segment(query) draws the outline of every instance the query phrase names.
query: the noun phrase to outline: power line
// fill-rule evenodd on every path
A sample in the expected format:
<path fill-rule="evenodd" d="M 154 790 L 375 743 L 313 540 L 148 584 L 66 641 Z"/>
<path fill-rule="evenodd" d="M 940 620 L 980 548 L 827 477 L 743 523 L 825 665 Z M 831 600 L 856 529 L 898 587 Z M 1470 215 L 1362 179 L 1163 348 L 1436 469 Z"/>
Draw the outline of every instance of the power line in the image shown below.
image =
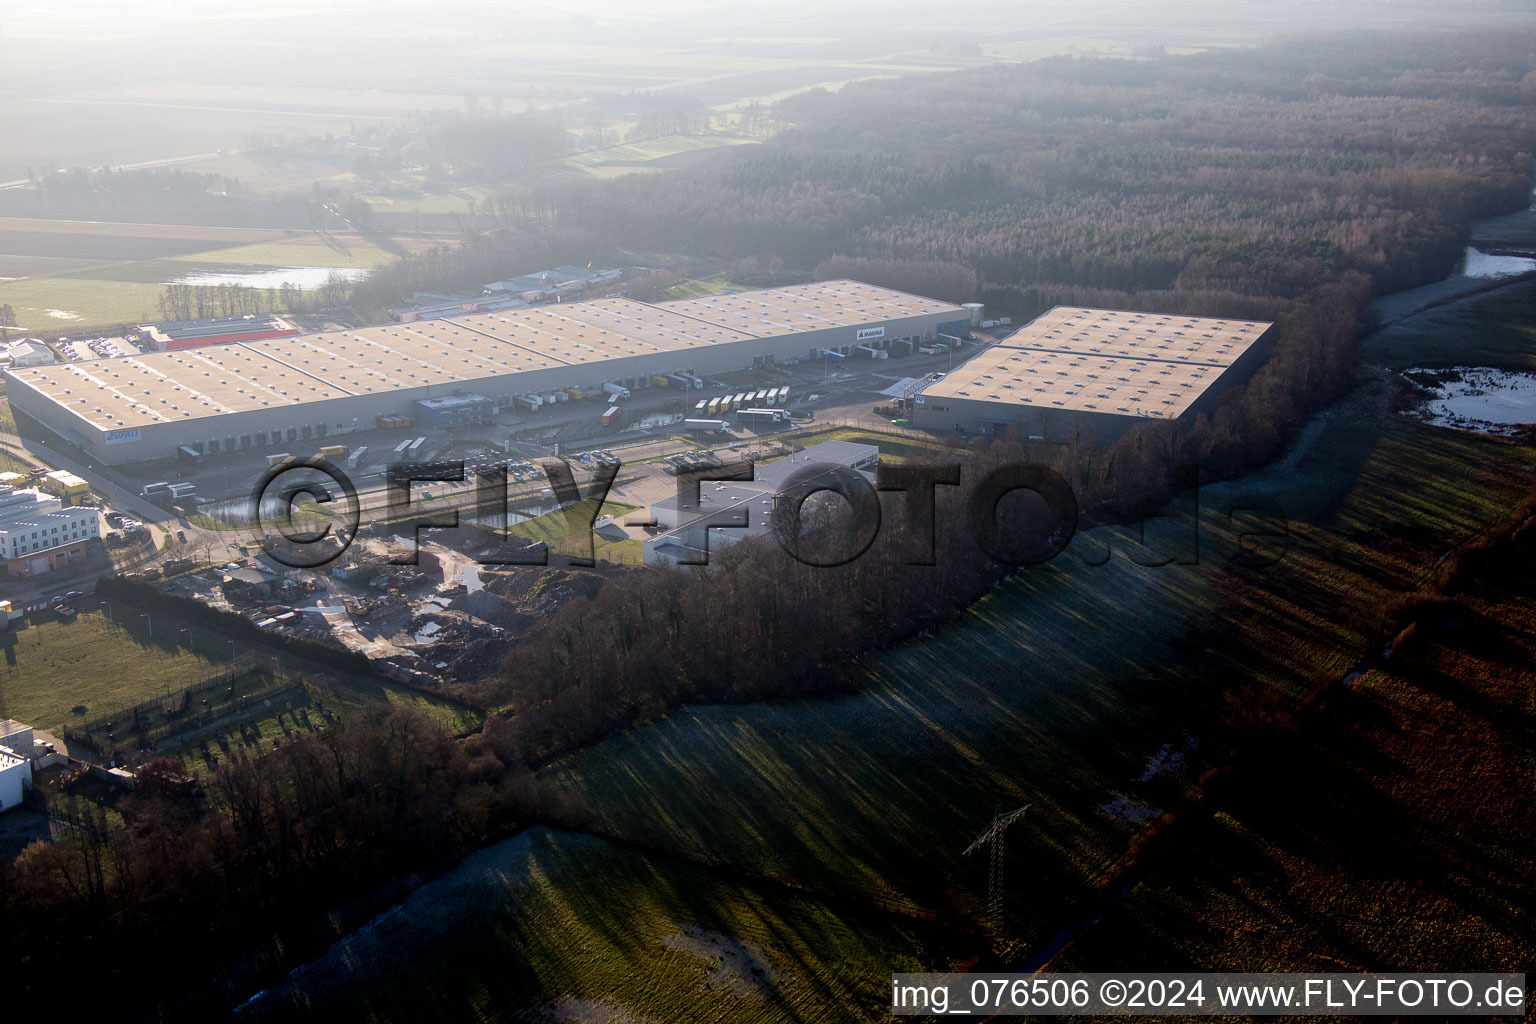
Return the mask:
<path fill-rule="evenodd" d="M 1032 804 L 1004 814 L 999 802 L 995 808 L 991 826 L 968 846 L 962 855 L 968 855 L 987 845 L 991 846 L 988 885 L 988 916 L 993 933 L 1000 934 L 1003 926 L 1005 833 L 1008 827 L 1022 819 Z"/>

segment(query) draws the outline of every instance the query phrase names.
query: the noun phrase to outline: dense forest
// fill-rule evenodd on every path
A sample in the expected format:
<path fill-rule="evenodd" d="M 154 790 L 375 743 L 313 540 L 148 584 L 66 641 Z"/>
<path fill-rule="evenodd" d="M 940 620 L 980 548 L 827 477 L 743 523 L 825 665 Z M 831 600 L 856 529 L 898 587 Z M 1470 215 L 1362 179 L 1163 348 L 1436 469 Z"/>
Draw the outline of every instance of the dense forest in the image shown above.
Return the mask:
<path fill-rule="evenodd" d="M 1003 437 L 964 456 L 972 482 L 990 465 L 1043 461 L 1069 483 L 1084 521 L 1133 516 L 1167 501 L 1175 463 L 1198 464 L 1209 476 L 1236 473 L 1271 458 L 1304 416 L 1347 389 L 1371 295 L 1443 276 L 1462 249 L 1468 219 L 1525 205 L 1536 138 L 1536 38 L 1471 36 L 1291 42 L 1255 51 L 1155 60 L 1069 60 L 864 85 L 787 100 L 780 113 L 800 126 L 784 138 L 696 169 L 537 192 L 506 202 L 498 229 L 459 248 L 416 255 L 358 288 L 357 301 L 385 305 L 400 294 L 629 249 L 847 274 L 1027 315 L 1059 301 L 1274 319 L 1281 329 L 1274 357 L 1251 381 L 1183 431 L 1151 423 L 1107 452 Z M 379 711 L 261 758 L 227 760 L 198 788 L 164 765 L 113 817 L 76 804 L 71 835 L 0 867 L 7 956 L 16 988 L 43 995 L 82 972 L 116 966 L 127 1001 L 163 999 L 156 952 L 174 944 L 181 979 L 315 925 L 315 912 L 370 892 L 383 878 L 442 865 L 476 843 L 549 814 L 528 771 L 552 757 L 689 701 L 738 701 L 845 685 L 841 665 L 949 619 L 1009 571 L 965 531 L 939 531 L 935 566 L 912 566 L 924 543 L 922 522 L 891 515 L 869 554 L 835 570 L 803 567 L 770 542 L 744 543 L 703 571 L 618 573 L 591 597 L 572 600 L 518 641 L 501 672 L 458 695 L 498 710 L 479 733 L 457 742 L 407 711 Z M 940 489 L 946 519 L 962 518 L 969 491 Z"/>
<path fill-rule="evenodd" d="M 956 263 L 977 272 L 981 298 L 1011 313 L 1034 314 L 1051 286 L 1294 297 L 1352 270 L 1367 273 L 1384 293 L 1442 276 L 1458 257 L 1467 220 L 1524 206 L 1529 189 L 1536 87 L 1529 40 L 1469 35 L 1460 39 L 1299 41 L 1248 53 L 1161 60 L 1064 59 L 923 79 L 861 84 L 784 101 L 780 115 L 800 126 L 773 144 L 682 176 L 624 178 L 553 196 L 555 226 L 592 231 L 637 251 L 776 258 L 807 271 L 831 256 Z"/>
<path fill-rule="evenodd" d="M 1353 270 L 1368 275 L 1377 294 L 1444 277 L 1461 252 L 1468 220 L 1525 206 L 1536 143 L 1536 73 L 1531 72 L 1531 42 L 1523 37 L 1470 34 L 1452 38 L 1380 37 L 1286 42 L 1260 51 L 1153 60 L 1061 59 L 926 78 L 854 84 L 833 95 L 819 89 L 781 102 L 775 116 L 799 126 L 771 142 L 667 175 L 633 175 L 603 182 L 531 189 L 488 202 L 478 222 L 491 228 L 464 251 L 421 254 L 358 288 L 359 308 L 384 308 L 414 290 L 449 287 L 538 268 L 541 260 L 583 245 L 578 263 L 636 252 L 696 261 L 750 259 L 814 273 L 830 259 L 878 261 L 881 280 L 956 300 L 981 298 L 1000 312 L 1029 316 L 1079 291 L 1167 294 L 1156 307 L 1189 311 L 1304 294 Z M 855 263 L 873 280 L 877 264 Z"/>

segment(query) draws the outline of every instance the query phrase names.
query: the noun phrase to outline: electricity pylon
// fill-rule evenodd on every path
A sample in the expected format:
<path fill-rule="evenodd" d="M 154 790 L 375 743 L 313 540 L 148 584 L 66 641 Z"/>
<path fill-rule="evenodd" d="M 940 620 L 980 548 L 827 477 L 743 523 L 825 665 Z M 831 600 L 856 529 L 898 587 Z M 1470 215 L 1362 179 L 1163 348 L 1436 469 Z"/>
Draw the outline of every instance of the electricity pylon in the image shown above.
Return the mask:
<path fill-rule="evenodd" d="M 996 805 L 991 827 L 981 835 L 965 850 L 963 855 L 968 855 L 990 843 L 990 858 L 988 888 L 988 913 L 993 934 L 1001 934 L 1003 921 L 1004 891 L 1004 839 L 1007 828 L 1022 818 L 1032 804 L 1004 814 L 1000 803 Z"/>

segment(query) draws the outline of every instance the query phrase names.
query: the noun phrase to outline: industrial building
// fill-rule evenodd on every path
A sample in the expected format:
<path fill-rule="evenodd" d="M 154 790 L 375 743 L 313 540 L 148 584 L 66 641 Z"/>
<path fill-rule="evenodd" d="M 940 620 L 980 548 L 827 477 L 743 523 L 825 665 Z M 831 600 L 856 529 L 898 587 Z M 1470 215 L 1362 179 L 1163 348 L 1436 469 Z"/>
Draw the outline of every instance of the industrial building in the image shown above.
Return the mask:
<path fill-rule="evenodd" d="M 19 368 L 51 364 L 57 361 L 54 353 L 45 343 L 36 339 L 24 338 L 0 347 L 0 359 L 8 366 Z"/>
<path fill-rule="evenodd" d="M 6 560 L 7 571 L 14 576 L 33 576 L 84 561 L 88 541 L 99 536 L 99 512 L 93 507 L 69 507 L 34 490 L 0 490 L 0 556 Z"/>
<path fill-rule="evenodd" d="M 496 410 L 495 403 L 483 396 L 465 391 L 458 391 L 451 395 L 418 400 L 415 404 L 418 411 L 416 421 L 437 429 L 448 429 L 479 424 L 490 421 Z"/>
<path fill-rule="evenodd" d="M 648 304 L 616 297 L 445 319 L 241 342 L 206 348 L 7 371 L 5 378 L 12 407 L 111 465 L 172 456 L 180 445 L 204 453 L 287 445 L 375 426 L 376 418 L 410 411 L 416 402 L 471 391 L 507 409 L 519 395 L 619 383 L 637 387 L 664 372 L 725 373 L 761 364 L 892 347 L 966 334 L 972 317 L 967 309 L 930 299 L 847 280 Z"/>
<path fill-rule="evenodd" d="M 10 719 L 2 719 L 0 723 L 0 813 L 21 805 L 26 790 L 31 788 L 35 772 L 59 764 L 67 763 L 67 758 L 56 750 L 53 743 L 38 741 L 32 727 Z"/>
<path fill-rule="evenodd" d="M 529 303 L 517 298 L 476 298 L 422 294 L 416 296 L 417 301 L 412 306 L 392 309 L 392 318 L 397 322 L 405 323 L 426 320 L 451 318 L 466 314 L 494 312 L 527 307 Z"/>
<path fill-rule="evenodd" d="M 156 351 L 179 351 L 215 345 L 297 336 L 302 332 L 274 313 L 232 317 L 210 318 L 142 325 L 138 327 L 139 341 Z"/>
<path fill-rule="evenodd" d="M 991 434 L 1008 427 L 1051 440 L 1108 445 L 1144 420 L 1173 420 L 1209 410 L 1224 390 L 1247 379 L 1268 358 L 1273 344 L 1272 324 L 1267 322 L 1058 306 L 949 372 L 913 384 L 906 399 L 913 426 L 935 430 L 968 430 Z"/>
<path fill-rule="evenodd" d="M 40 489 L 68 504 L 74 504 L 78 498 L 89 493 L 90 487 L 88 481 L 71 472 L 63 470 L 56 470 L 46 473 L 38 483 Z"/>
<path fill-rule="evenodd" d="M 594 270 L 570 265 L 565 265 L 545 271 L 487 284 L 484 289 L 487 295 L 513 295 L 530 303 L 577 295 L 581 292 L 619 281 L 624 272 L 617 269 Z"/>
<path fill-rule="evenodd" d="M 31 786 L 31 765 L 29 760 L 4 746 L 0 746 L 0 813 L 22 805 L 25 790 Z"/>
<path fill-rule="evenodd" d="M 872 472 L 879 462 L 878 446 L 827 440 L 790 456 L 755 466 L 753 481 L 712 481 L 701 483 L 698 506 L 684 505 L 675 494 L 651 505 L 651 519 L 665 530 L 642 542 L 642 560 L 645 565 L 670 566 L 706 563 L 709 551 L 717 551 L 746 537 L 760 536 L 769 532 L 775 494 L 791 475 L 808 465 L 841 466 L 859 471 L 873 484 Z"/>

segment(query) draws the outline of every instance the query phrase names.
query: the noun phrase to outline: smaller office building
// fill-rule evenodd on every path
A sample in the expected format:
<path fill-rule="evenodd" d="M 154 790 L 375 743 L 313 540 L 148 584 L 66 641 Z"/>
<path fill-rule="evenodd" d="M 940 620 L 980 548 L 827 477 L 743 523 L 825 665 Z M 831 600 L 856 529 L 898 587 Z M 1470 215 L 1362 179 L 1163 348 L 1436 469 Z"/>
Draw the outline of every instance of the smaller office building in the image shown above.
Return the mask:
<path fill-rule="evenodd" d="M 20 339 L 0 348 L 0 357 L 11 366 L 21 368 L 53 364 L 56 360 L 54 353 L 45 343 L 36 339 Z"/>
<path fill-rule="evenodd" d="M 445 429 L 491 423 L 497 407 L 493 401 L 481 395 L 462 391 L 446 396 L 415 401 L 417 422 L 436 429 Z"/>
<path fill-rule="evenodd" d="M 37 575 L 84 561 L 87 556 L 87 543 L 100 535 L 99 512 L 93 507 L 66 507 L 60 501 L 33 490 L 0 490 L 0 557 L 4 557 L 7 571 L 16 577 Z"/>
<path fill-rule="evenodd" d="M 651 505 L 651 517 L 664 531 L 643 541 L 643 564 L 668 567 L 706 564 L 709 551 L 718 551 L 746 537 L 764 536 L 771 529 L 775 495 L 790 476 L 808 466 L 845 467 L 859 471 L 873 484 L 873 472 L 880 458 L 877 446 L 838 441 L 826 441 L 781 459 L 755 466 L 752 481 L 708 481 L 701 483 L 698 506 L 685 505 L 676 494 Z"/>

